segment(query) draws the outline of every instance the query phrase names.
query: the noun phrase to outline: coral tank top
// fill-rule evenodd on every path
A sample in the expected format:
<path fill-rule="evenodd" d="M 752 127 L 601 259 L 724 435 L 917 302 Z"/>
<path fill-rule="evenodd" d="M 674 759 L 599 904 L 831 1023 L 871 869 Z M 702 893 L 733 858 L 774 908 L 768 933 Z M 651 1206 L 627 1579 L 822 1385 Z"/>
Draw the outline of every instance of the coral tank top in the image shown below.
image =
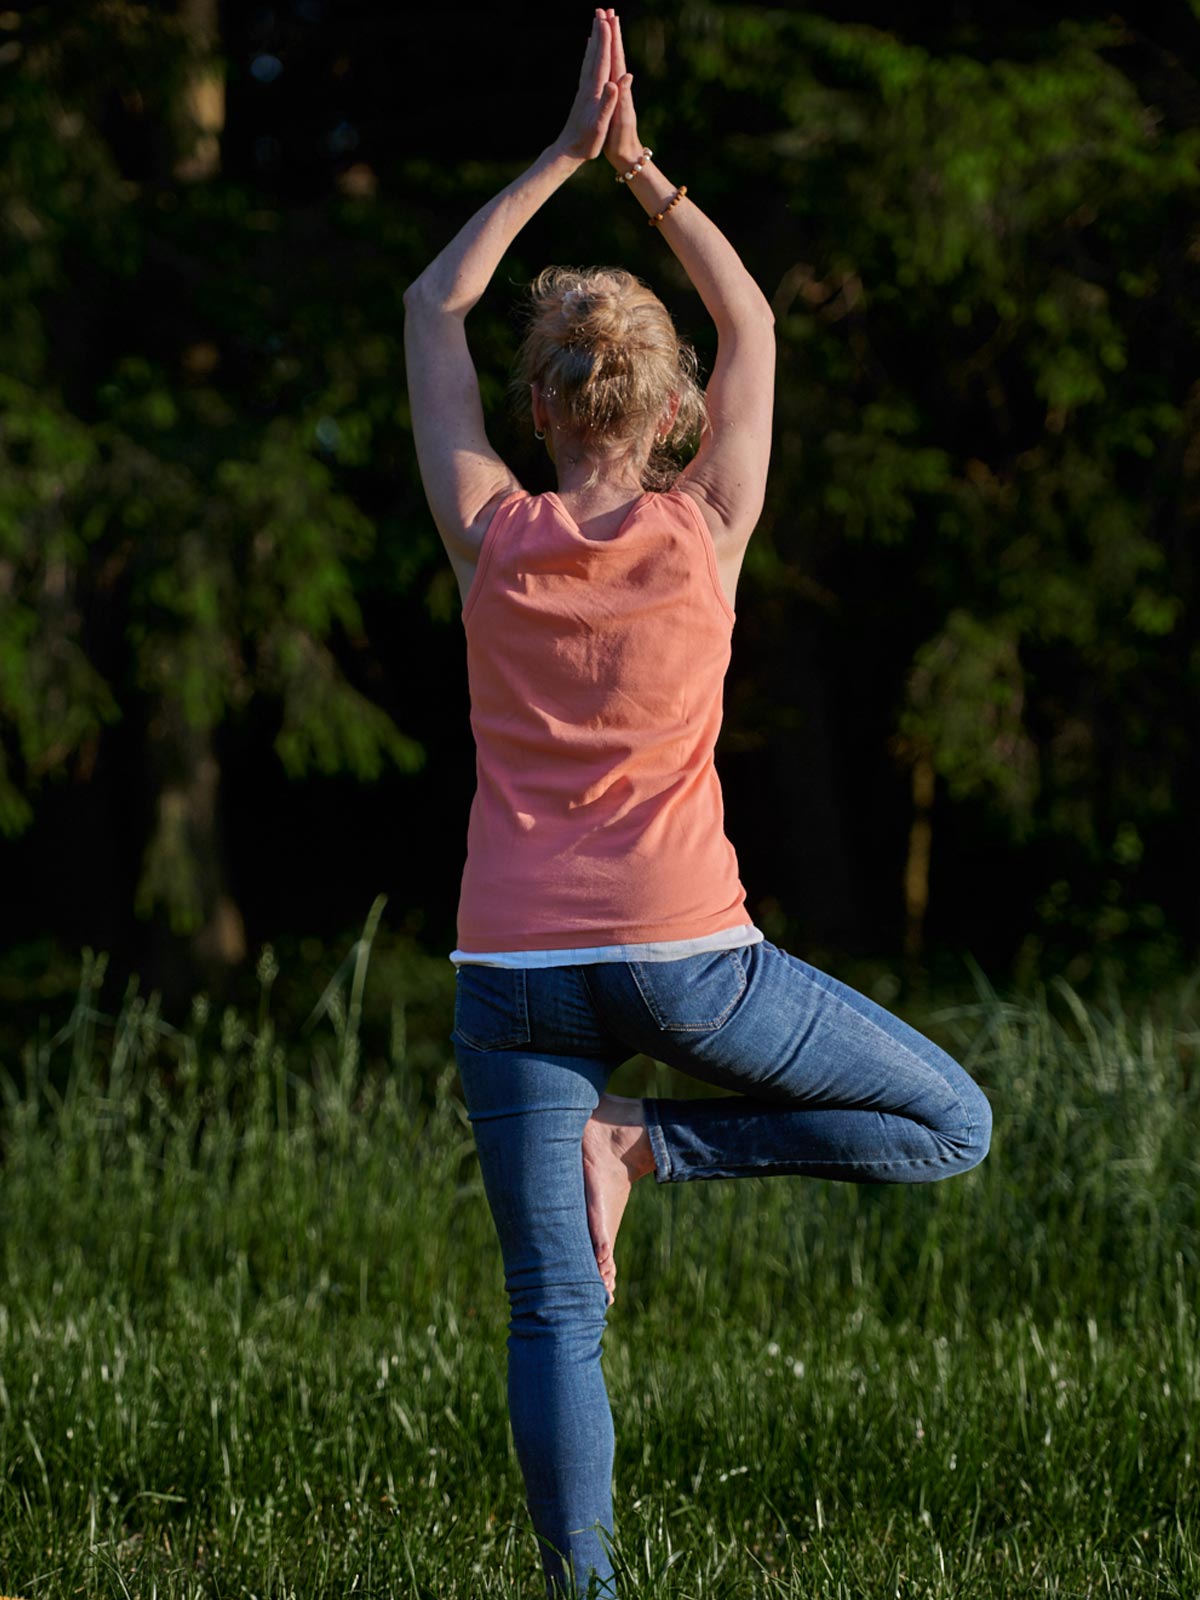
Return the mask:
<path fill-rule="evenodd" d="M 698 938 L 749 923 L 735 850 L 725 835 L 722 791 L 714 763 L 735 614 L 720 588 L 714 546 L 697 505 L 681 491 L 641 494 L 613 537 L 588 539 L 555 494 L 512 493 L 499 504 L 487 529 L 463 613 L 477 776 L 458 911 L 458 953 L 547 950 Z"/>

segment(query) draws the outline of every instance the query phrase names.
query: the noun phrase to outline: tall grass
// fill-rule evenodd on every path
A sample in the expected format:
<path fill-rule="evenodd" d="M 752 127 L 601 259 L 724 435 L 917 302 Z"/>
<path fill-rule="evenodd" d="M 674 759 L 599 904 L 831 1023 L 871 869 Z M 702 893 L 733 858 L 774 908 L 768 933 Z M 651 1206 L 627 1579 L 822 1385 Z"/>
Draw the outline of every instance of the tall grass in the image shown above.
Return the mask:
<path fill-rule="evenodd" d="M 449 1043 L 440 1058 L 409 1049 L 399 994 L 386 1049 L 364 1050 L 361 1018 L 378 909 L 295 1037 L 277 1038 L 270 1003 L 278 967 L 265 949 L 253 1015 L 195 1004 L 187 1027 L 169 1026 L 134 982 L 112 1014 L 101 1008 L 105 961 L 87 956 L 71 1016 L 1 1075 L 0 1592 L 27 1596 L 537 1596 L 541 1578 L 505 1417 L 504 1282 Z M 1065 983 L 1026 998 L 997 996 L 977 973 L 977 1000 L 922 1019 L 985 1086 L 997 1114 L 992 1156 L 964 1179 L 907 1190 L 783 1179 L 636 1188 L 621 1232 L 619 1298 L 610 1311 L 604 1361 L 617 1427 L 617 1538 L 625 1595 L 819 1597 L 1196 1596 L 1200 1591 L 1195 1420 L 1200 1417 L 1197 986 L 1127 1015 L 1116 996 L 1089 1006 Z M 644 1092 L 688 1092 L 686 1080 L 643 1060 Z"/>

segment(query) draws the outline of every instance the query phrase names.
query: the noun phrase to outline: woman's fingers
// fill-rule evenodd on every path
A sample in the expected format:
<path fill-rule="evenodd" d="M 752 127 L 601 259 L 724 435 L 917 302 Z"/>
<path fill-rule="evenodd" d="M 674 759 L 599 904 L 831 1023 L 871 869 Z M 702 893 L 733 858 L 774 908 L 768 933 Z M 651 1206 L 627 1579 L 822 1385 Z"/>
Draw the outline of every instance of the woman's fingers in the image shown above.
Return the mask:
<path fill-rule="evenodd" d="M 600 12 L 597 8 L 582 63 L 580 74 L 580 88 L 590 82 L 597 52 L 599 29 Z"/>
<path fill-rule="evenodd" d="M 593 154 L 598 154 L 603 147 L 619 100 L 619 93 L 615 84 L 608 82 L 603 87 L 596 125 L 596 148 Z"/>
<path fill-rule="evenodd" d="M 597 99 L 601 97 L 604 85 L 611 78 L 611 25 L 604 11 L 598 7 L 580 74 L 580 86 L 589 90 Z"/>
<path fill-rule="evenodd" d="M 619 81 L 626 73 L 626 67 L 620 23 L 614 10 L 610 9 L 609 16 L 611 23 L 612 42 L 611 47 L 611 76 L 614 81 Z"/>
<path fill-rule="evenodd" d="M 581 66 L 580 77 L 580 89 L 590 85 L 593 81 L 600 45 L 600 27 L 602 12 L 597 8 Z"/>
<path fill-rule="evenodd" d="M 599 60 L 594 81 L 597 94 L 602 94 L 604 87 L 611 79 L 611 57 L 613 29 L 606 16 L 599 22 L 600 42 Z"/>
<path fill-rule="evenodd" d="M 558 143 L 573 155 L 581 159 L 592 159 L 603 148 L 614 109 L 619 99 L 619 88 L 611 78 L 611 47 L 612 25 L 605 10 L 597 7 L 582 64 L 577 93 Z"/>

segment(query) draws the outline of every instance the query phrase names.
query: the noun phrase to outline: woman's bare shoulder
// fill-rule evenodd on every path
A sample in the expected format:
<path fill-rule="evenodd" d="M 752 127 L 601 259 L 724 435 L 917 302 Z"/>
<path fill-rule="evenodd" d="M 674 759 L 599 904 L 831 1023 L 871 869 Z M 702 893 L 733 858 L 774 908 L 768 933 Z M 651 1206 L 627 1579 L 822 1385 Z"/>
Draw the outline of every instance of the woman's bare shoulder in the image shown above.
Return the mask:
<path fill-rule="evenodd" d="M 678 482 L 674 491 L 688 499 L 698 512 L 702 522 L 707 529 L 713 546 L 721 588 L 731 608 L 735 608 L 737 587 L 748 541 L 739 533 L 732 533 L 720 514 L 706 499 L 702 485 Z"/>
<path fill-rule="evenodd" d="M 461 538 L 445 544 L 460 590 L 464 606 L 477 567 L 484 540 L 498 510 L 508 499 L 527 494 L 525 490 L 513 481 L 490 498 L 471 522 L 461 530 Z"/>

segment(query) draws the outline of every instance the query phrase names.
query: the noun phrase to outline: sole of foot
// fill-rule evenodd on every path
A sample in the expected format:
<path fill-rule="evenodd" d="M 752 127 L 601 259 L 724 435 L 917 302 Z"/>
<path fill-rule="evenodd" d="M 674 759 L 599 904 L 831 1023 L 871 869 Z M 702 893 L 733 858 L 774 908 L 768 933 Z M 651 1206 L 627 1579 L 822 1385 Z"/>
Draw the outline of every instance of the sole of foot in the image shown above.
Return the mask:
<path fill-rule="evenodd" d="M 607 1290 L 609 1306 L 615 1298 L 616 1267 L 614 1250 L 617 1233 L 634 1182 L 654 1171 L 653 1153 L 646 1125 L 643 1101 L 635 1098 L 604 1094 L 584 1129 L 582 1151 L 588 1226 L 599 1271 Z"/>

